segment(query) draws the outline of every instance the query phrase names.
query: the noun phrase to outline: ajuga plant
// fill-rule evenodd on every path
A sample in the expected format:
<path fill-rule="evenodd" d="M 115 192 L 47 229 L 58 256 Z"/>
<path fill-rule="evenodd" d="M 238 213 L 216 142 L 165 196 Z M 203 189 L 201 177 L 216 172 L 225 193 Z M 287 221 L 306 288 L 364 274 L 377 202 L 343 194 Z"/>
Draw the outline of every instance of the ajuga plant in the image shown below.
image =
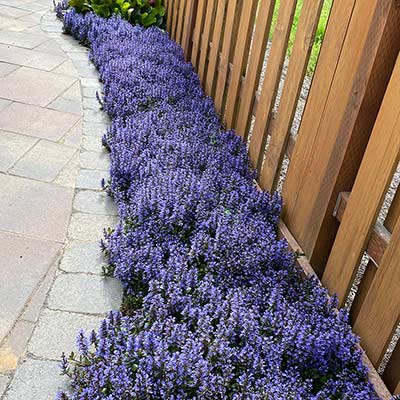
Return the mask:
<path fill-rule="evenodd" d="M 69 0 L 69 6 L 74 7 L 77 12 L 84 13 L 92 11 L 101 17 L 107 18 L 114 14 L 119 15 L 133 24 L 138 24 L 142 26 L 147 27 L 155 25 L 162 28 L 164 27 L 164 22 L 165 9 L 162 0 Z"/>
<path fill-rule="evenodd" d="M 71 378 L 72 392 L 58 394 L 58 399 L 75 400 L 191 399 L 296 400 L 377 400 L 363 363 L 357 337 L 352 333 L 345 310 L 336 311 L 337 302 L 312 279 L 302 279 L 286 242 L 277 237 L 277 223 L 281 209 L 281 200 L 278 195 L 258 191 L 254 184 L 255 174 L 250 165 L 245 144 L 231 131 L 224 130 L 214 109 L 212 99 L 206 96 L 190 63 L 185 62 L 181 48 L 159 29 L 133 26 L 119 16 L 103 19 L 90 12 L 81 15 L 74 8 L 64 15 L 64 30 L 91 47 L 90 58 L 97 68 L 103 85 L 102 105 L 113 121 L 103 139 L 111 158 L 110 181 L 106 188 L 119 207 L 119 222 L 115 229 L 106 233 L 102 245 L 108 260 L 107 273 L 119 279 L 126 291 L 122 311 L 111 311 L 97 332 L 79 332 L 77 340 L 79 354 L 62 358 L 62 371 Z"/>

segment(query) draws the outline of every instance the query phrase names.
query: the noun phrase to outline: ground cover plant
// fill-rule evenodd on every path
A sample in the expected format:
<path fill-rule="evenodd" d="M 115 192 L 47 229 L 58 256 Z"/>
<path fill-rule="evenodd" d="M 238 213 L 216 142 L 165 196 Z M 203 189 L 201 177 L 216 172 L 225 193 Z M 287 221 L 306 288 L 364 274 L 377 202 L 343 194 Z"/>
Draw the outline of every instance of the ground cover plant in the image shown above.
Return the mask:
<path fill-rule="evenodd" d="M 103 140 L 111 155 L 111 181 L 104 184 L 118 205 L 120 222 L 115 229 L 107 232 L 102 244 L 109 263 L 105 272 L 118 278 L 124 286 L 125 296 L 122 311 L 112 311 L 96 332 L 80 332 L 77 339 L 79 354 L 63 358 L 62 371 L 71 377 L 72 394 L 58 393 L 58 399 L 84 400 L 173 399 L 314 399 L 377 399 L 362 362 L 357 339 L 351 331 L 346 310 L 335 311 L 336 302 L 315 281 L 302 279 L 285 241 L 277 239 L 276 226 L 281 208 L 279 195 L 256 191 L 245 145 L 233 132 L 223 130 L 210 98 L 206 97 L 191 64 L 184 61 L 182 49 L 159 29 L 133 26 L 119 17 L 103 19 L 92 13 L 80 14 L 73 9 L 64 14 L 64 29 L 90 48 L 90 58 L 98 69 L 103 86 L 103 94 L 99 98 L 112 123 Z"/>

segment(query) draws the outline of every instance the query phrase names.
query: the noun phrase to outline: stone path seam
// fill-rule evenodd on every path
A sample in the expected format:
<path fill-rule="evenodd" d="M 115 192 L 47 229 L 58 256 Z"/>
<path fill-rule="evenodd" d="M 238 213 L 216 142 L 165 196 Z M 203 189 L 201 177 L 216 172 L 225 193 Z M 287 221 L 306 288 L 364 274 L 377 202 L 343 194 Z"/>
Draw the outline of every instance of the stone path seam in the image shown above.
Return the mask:
<path fill-rule="evenodd" d="M 27 307 L 22 311 L 20 320 L 34 325 L 15 372 L 10 378 L 0 374 L 0 400 L 34 400 L 52 400 L 59 389 L 68 389 L 68 379 L 59 375 L 58 362 L 62 353 L 74 350 L 76 336 L 80 327 L 88 330 L 97 329 L 100 322 L 109 310 L 119 308 L 122 298 L 122 287 L 115 279 L 103 278 L 101 274 L 101 266 L 105 264 L 99 245 L 103 229 L 109 226 L 113 227 L 117 222 L 117 210 L 112 201 L 105 196 L 100 184 L 101 178 L 107 178 L 109 163 L 108 155 L 101 147 L 101 136 L 105 133 L 109 120 L 94 102 L 96 91 L 101 89 L 94 67 L 87 62 L 87 51 L 70 37 L 61 34 L 61 23 L 56 20 L 54 13 L 50 11 L 43 15 L 40 26 L 47 36 L 57 42 L 66 55 L 66 61 L 71 61 L 78 73 L 83 114 L 81 122 L 77 121 L 74 126 L 81 127 L 81 139 L 74 155 L 69 158 L 69 164 L 78 152 L 81 161 L 76 171 L 75 181 L 68 224 L 66 244 L 61 248 L 58 260 L 48 268 L 54 272 L 42 279 L 32 296 L 38 295 L 43 302 L 38 319 L 26 313 Z M 61 144 L 73 127 L 59 139 Z M 62 168 L 53 182 L 57 181 L 63 170 Z M 67 93 L 75 84 L 62 92 Z M 47 0 L 39 0 L 44 5 Z"/>

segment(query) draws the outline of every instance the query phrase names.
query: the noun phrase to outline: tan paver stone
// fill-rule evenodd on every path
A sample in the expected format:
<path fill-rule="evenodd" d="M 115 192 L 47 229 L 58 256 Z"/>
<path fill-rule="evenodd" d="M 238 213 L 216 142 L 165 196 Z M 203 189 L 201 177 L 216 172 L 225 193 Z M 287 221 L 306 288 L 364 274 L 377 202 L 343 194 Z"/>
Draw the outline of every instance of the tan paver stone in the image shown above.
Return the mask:
<path fill-rule="evenodd" d="M 3 77 L 7 76 L 9 74 L 19 68 L 19 66 L 14 64 L 4 63 L 6 62 L 0 62 L 0 78 Z"/>
<path fill-rule="evenodd" d="M 19 8 L 14 7 L 10 7 L 6 5 L 0 4 L 0 15 L 13 18 L 18 18 L 26 16 L 32 13 L 28 10 L 24 10 Z M 7 4 L 12 5 L 14 3 L 10 2 Z"/>
<path fill-rule="evenodd" d="M 55 260 L 61 248 L 61 244 L 15 235 L 10 233 L 0 232 L 0 251 L 2 258 L 0 294 L 0 341 L 5 337 L 14 324 L 16 319 L 23 309 L 39 282 L 45 275 L 50 266 Z"/>
<path fill-rule="evenodd" d="M 67 90 L 62 94 L 62 97 L 65 99 L 76 101 L 80 101 L 81 99 L 81 90 L 79 81 L 77 81 Z"/>
<path fill-rule="evenodd" d="M 0 43 L 20 47 L 32 49 L 47 40 L 44 37 L 38 36 L 32 34 L 28 34 L 23 32 L 20 32 L 5 30 L 0 31 Z M 1 7 L 0 10 L 1 13 Z"/>
<path fill-rule="evenodd" d="M 31 68 L 23 67 L 8 75 L 6 78 L 0 78 L 0 97 L 35 105 L 46 106 L 74 83 L 77 79 Z"/>
<path fill-rule="evenodd" d="M 7 108 L 0 112 L 0 129 L 24 134 L 35 137 L 57 141 L 63 137 L 76 123 L 80 118 L 79 116 L 72 114 L 19 103 L 12 103 Z"/>
<path fill-rule="evenodd" d="M 37 47 L 36 46 L 35 50 L 43 53 L 61 56 L 65 57 L 65 54 L 61 49 L 57 43 L 57 42 L 51 39 L 52 40 L 48 40 Z"/>
<path fill-rule="evenodd" d="M 75 188 L 77 176 L 79 171 L 79 152 L 76 153 L 60 173 L 55 180 L 54 183 L 64 187 Z"/>
<path fill-rule="evenodd" d="M 4 131 L 0 131 L 0 171 L 5 172 L 33 146 L 38 139 L 22 135 Z"/>
<path fill-rule="evenodd" d="M 9 172 L 16 175 L 39 180 L 46 182 L 52 182 L 75 153 L 76 149 L 62 144 L 45 140 L 41 140 L 31 149 L 11 168 Z"/>
<path fill-rule="evenodd" d="M 55 185 L 13 176 L 0 174 L 0 186 L 2 189 L 2 194 L 0 197 L 0 230 L 28 235 L 32 237 L 59 242 L 64 242 L 66 235 L 67 227 L 70 215 L 73 194 L 73 190 Z"/>
<path fill-rule="evenodd" d="M 70 60 L 66 60 L 60 65 L 51 71 L 54 73 L 71 76 L 76 77 L 78 76 L 78 73 L 75 67 L 71 61 Z"/>
<path fill-rule="evenodd" d="M 7 29 L 15 31 L 23 31 L 36 25 L 36 23 L 31 21 L 27 21 L 17 20 L 13 18 L 4 16 L 5 15 L 0 15 L 0 27 L 3 29 Z"/>
<path fill-rule="evenodd" d="M 9 335 L 0 347 L 0 373 L 8 373 L 14 371 L 17 367 L 18 361 L 25 351 L 28 341 L 32 334 L 34 325 L 31 321 L 18 320 L 12 329 Z"/>
<path fill-rule="evenodd" d="M 77 101 L 63 98 L 64 97 L 59 97 L 51 103 L 48 107 L 49 108 L 57 110 L 64 112 L 72 113 L 77 115 L 82 116 L 83 112 L 81 101 Z"/>
<path fill-rule="evenodd" d="M 81 146 L 82 134 L 82 125 L 80 120 L 76 125 L 74 125 L 71 129 L 64 137 L 61 142 L 69 146 L 76 147 L 74 148 L 78 148 Z"/>

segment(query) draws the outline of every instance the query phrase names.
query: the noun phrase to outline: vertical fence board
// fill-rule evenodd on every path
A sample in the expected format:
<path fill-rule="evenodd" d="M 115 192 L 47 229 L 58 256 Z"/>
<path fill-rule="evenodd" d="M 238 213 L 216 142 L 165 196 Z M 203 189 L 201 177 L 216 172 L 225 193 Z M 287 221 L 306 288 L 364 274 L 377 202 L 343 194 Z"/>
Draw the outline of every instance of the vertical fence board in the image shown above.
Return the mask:
<path fill-rule="evenodd" d="M 186 0 L 174 0 L 172 11 L 172 24 L 170 34 L 171 32 L 171 37 L 175 40 L 176 40 L 176 36 L 178 20 L 179 10 L 181 6 L 181 3 L 185 1 Z"/>
<path fill-rule="evenodd" d="M 221 113 L 222 109 L 226 83 L 228 75 L 229 63 L 229 59 L 232 45 L 235 41 L 236 38 L 234 34 L 236 17 L 237 12 L 240 7 L 239 0 L 229 0 L 228 3 L 227 13 L 225 27 L 223 41 L 220 59 L 218 70 L 218 75 L 216 87 L 215 98 L 215 106 L 217 111 Z"/>
<path fill-rule="evenodd" d="M 248 130 L 250 125 L 255 97 L 259 81 L 260 74 L 264 63 L 265 55 L 271 24 L 275 4 L 275 0 L 260 0 L 259 5 L 259 11 L 257 15 L 253 41 L 250 53 L 247 71 L 240 100 L 236 129 L 236 133 L 242 137 L 247 139 Z"/>
<path fill-rule="evenodd" d="M 298 100 L 301 90 L 315 36 L 316 30 L 323 4 L 323 0 L 311 0 L 304 4 L 301 11 L 299 23 L 292 52 L 276 119 L 270 132 L 271 137 L 266 156 L 265 164 L 260 177 L 260 185 L 262 189 L 272 191 L 276 189 L 277 184 L 279 177 L 280 169 L 294 116 Z"/>
<path fill-rule="evenodd" d="M 279 10 L 278 18 L 273 35 L 271 48 L 267 64 L 267 69 L 261 92 L 257 109 L 255 123 L 249 147 L 249 154 L 254 167 L 259 168 L 263 158 L 263 153 L 267 135 L 266 133 L 270 120 L 273 107 L 275 102 L 277 90 L 279 85 L 282 68 L 286 53 L 289 35 L 291 30 L 296 5 L 296 1 L 292 0 L 281 2 Z"/>
<path fill-rule="evenodd" d="M 339 192 L 350 190 L 352 185 L 384 93 L 391 71 L 391 59 L 396 50 L 394 45 L 390 50 L 382 40 L 386 28 L 392 5 L 391 0 L 373 1 L 367 3 L 357 0 L 351 19 L 341 54 L 320 120 L 314 130 L 303 133 L 312 137 L 312 151 L 307 151 L 308 157 L 304 160 L 305 166 L 300 168 L 305 172 L 299 179 L 295 192 L 296 199 L 295 206 L 288 199 L 291 215 L 285 216 L 290 223 L 290 228 L 303 247 L 320 277 L 321 276 L 339 224 L 331 216 Z M 380 62 L 383 48 L 387 56 L 385 66 Z M 295 163 L 288 169 L 299 166 Z"/>
<path fill-rule="evenodd" d="M 340 304 L 345 301 L 371 232 L 373 228 L 386 192 L 398 163 L 400 148 L 400 102 L 397 102 L 400 85 L 400 57 L 392 76 L 365 153 L 335 240 L 322 280 L 329 290 L 337 292 Z"/>
<path fill-rule="evenodd" d="M 399 266 L 400 252 L 400 221 L 398 221 L 395 227 L 392 237 L 364 303 L 355 322 L 354 327 L 355 332 L 361 337 L 361 342 L 369 357 L 374 366 L 377 367 L 381 361 L 386 351 L 388 345 L 393 335 L 400 320 L 400 270 Z"/>
<path fill-rule="evenodd" d="M 240 18 L 240 23 L 231 73 L 231 78 L 229 84 L 224 116 L 226 123 L 229 128 L 233 128 L 235 125 L 235 120 L 241 84 L 242 77 L 246 69 L 250 44 L 254 23 L 254 18 L 256 13 L 258 0 L 244 0 L 242 11 Z M 264 10 L 260 10 L 259 12 L 264 12 Z"/>
<path fill-rule="evenodd" d="M 212 39 L 212 46 L 210 51 L 209 60 L 207 71 L 207 77 L 205 87 L 207 95 L 213 96 L 213 92 L 215 81 L 215 76 L 219 54 L 220 55 L 221 41 L 223 34 L 224 19 L 226 6 L 226 0 L 218 0 L 216 16 L 215 21 L 215 26 Z"/>
<path fill-rule="evenodd" d="M 172 12 L 174 0 L 168 0 L 166 6 L 167 6 L 166 10 L 167 24 L 167 31 L 170 32 L 171 32 L 172 22 Z"/>
<path fill-rule="evenodd" d="M 206 14 L 201 42 L 200 54 L 200 58 L 198 70 L 198 74 L 202 83 L 204 84 L 206 76 L 206 65 L 209 52 L 210 44 L 210 39 L 212 34 L 213 28 L 213 18 L 215 7 L 216 0 L 209 0 L 207 3 Z"/>
<path fill-rule="evenodd" d="M 199 0 L 198 3 L 196 18 L 195 26 L 193 34 L 193 48 L 191 54 L 191 61 L 195 69 L 197 68 L 201 41 L 203 26 L 205 12 L 206 6 L 206 0 Z"/>
<path fill-rule="evenodd" d="M 182 36 L 184 21 L 185 12 L 187 1 L 188 0 L 181 0 L 180 3 L 180 7 L 178 11 L 177 27 L 176 36 L 175 40 L 179 43 L 182 44 Z"/>
<path fill-rule="evenodd" d="M 190 60 L 190 55 L 192 42 L 192 38 L 197 8 L 197 0 L 187 0 L 187 2 L 184 19 L 183 25 L 182 40 L 182 45 L 184 52 L 186 60 Z"/>

